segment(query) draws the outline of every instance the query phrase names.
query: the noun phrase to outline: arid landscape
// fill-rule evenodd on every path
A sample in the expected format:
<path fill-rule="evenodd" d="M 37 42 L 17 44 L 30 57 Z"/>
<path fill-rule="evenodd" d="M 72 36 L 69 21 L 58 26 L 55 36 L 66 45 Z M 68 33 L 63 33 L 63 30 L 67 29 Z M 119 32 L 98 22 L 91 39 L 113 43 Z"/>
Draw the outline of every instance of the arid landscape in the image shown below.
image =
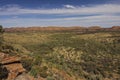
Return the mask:
<path fill-rule="evenodd" d="M 0 0 L 0 80 L 120 80 L 120 0 Z"/>
<path fill-rule="evenodd" d="M 3 79 L 16 78 L 13 80 L 23 80 L 21 79 L 30 80 L 82 80 L 119 80 L 120 78 L 120 27 L 118 26 L 114 26 L 110 28 L 102 28 L 98 26 L 95 26 L 87 28 L 79 27 L 45 27 L 43 28 L 39 27 L 17 28 L 5 28 L 3 32 L 1 28 L 1 45 L 0 47 L 1 55 L 5 55 L 3 56 L 4 57 L 0 56 L 1 63 L 0 70 L 0 79 L 5 80 Z M 12 69 L 13 70 L 18 72 L 14 74 L 10 73 Z M 17 65 L 18 68 L 14 67 L 12 66 Z M 12 77 L 9 75 L 13 75 Z M 26 79 L 24 78 L 27 77 Z"/>

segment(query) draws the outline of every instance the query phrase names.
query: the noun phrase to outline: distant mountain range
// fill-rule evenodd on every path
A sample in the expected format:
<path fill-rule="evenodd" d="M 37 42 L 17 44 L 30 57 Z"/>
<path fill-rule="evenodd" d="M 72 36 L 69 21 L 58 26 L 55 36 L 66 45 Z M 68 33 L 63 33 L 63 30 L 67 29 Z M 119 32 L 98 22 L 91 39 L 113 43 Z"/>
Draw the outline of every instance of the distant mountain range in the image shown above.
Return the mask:
<path fill-rule="evenodd" d="M 103 28 L 99 26 L 84 27 L 77 26 L 67 27 L 57 27 L 53 26 L 45 27 L 38 27 L 32 26 L 34 27 L 16 27 L 8 28 L 4 28 L 5 32 L 21 32 L 32 31 L 30 32 L 35 31 L 48 31 L 53 32 L 51 31 L 56 31 L 61 32 L 66 31 L 70 32 L 68 31 L 72 32 L 70 31 L 74 32 L 78 32 L 82 33 L 89 32 L 104 31 L 120 31 L 120 26 L 113 26 L 109 28 Z"/>

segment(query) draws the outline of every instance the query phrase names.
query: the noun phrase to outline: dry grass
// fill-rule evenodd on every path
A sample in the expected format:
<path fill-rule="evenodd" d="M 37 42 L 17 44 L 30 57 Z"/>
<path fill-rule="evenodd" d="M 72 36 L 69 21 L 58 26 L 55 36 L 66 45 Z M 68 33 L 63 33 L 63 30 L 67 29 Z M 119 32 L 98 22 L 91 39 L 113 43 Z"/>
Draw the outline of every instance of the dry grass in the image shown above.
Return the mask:
<path fill-rule="evenodd" d="M 91 39 L 104 38 L 113 36 L 109 33 L 95 33 L 93 34 L 89 34 L 77 35 L 72 38 L 76 38 L 87 39 Z"/>
<path fill-rule="evenodd" d="M 4 36 L 4 40 L 9 43 L 20 44 L 24 44 L 22 45 L 27 44 L 31 44 L 44 43 L 49 41 L 49 36 L 52 34 L 44 33 L 45 34 L 41 33 L 17 33 L 19 34 L 13 33 L 5 33 Z"/>

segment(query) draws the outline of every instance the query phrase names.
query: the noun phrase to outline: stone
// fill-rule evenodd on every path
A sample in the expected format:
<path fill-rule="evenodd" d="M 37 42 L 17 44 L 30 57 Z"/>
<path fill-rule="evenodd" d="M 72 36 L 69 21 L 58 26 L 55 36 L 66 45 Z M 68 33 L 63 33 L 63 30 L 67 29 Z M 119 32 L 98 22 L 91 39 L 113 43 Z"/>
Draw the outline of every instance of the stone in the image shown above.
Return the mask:
<path fill-rule="evenodd" d="M 35 80 L 34 77 L 31 76 L 25 73 L 24 73 L 20 75 L 15 78 L 14 80 Z"/>

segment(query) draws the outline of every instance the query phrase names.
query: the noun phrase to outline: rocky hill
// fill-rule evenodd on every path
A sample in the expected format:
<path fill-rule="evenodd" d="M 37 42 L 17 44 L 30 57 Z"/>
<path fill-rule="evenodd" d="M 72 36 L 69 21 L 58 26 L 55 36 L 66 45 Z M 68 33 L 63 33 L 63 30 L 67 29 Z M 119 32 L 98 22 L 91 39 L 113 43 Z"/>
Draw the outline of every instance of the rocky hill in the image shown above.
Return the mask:
<path fill-rule="evenodd" d="M 83 27 L 78 26 L 68 27 L 55 27 L 49 26 L 51 27 L 18 27 L 14 28 L 16 27 L 10 28 L 5 28 L 5 32 L 19 32 L 32 31 L 49 31 L 53 32 L 54 31 L 59 31 L 59 32 L 63 31 L 61 32 L 65 31 L 69 31 L 76 32 L 77 31 L 78 32 L 82 32 L 82 33 L 86 32 L 90 32 L 103 31 L 120 31 L 120 26 L 114 26 L 110 28 L 102 28 L 99 26 Z"/>

